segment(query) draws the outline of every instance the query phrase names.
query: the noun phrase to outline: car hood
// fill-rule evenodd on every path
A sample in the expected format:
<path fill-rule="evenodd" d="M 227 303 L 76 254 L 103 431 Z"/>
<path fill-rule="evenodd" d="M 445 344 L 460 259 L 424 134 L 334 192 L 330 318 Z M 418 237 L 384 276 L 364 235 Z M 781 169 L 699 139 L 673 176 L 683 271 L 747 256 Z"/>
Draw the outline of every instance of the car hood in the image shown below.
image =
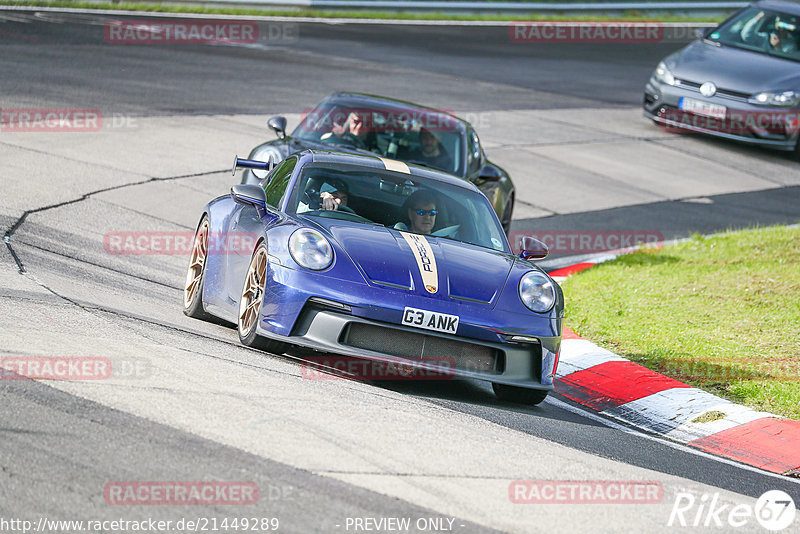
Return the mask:
<path fill-rule="evenodd" d="M 328 219 L 315 218 L 353 261 L 371 285 L 385 286 L 435 298 L 464 300 L 494 306 L 514 263 L 513 255 L 442 238 L 404 233 L 377 225 L 373 226 Z M 410 237 L 412 243 L 427 242 L 433 254 L 435 265 L 435 293 L 425 289 L 432 278 L 423 279 L 422 271 L 433 272 L 424 267 L 428 260 L 417 246 L 413 247 L 403 235 Z"/>
<path fill-rule="evenodd" d="M 665 62 L 677 78 L 698 83 L 713 82 L 718 88 L 748 94 L 753 94 L 764 91 L 797 89 L 800 83 L 800 63 L 760 53 L 728 46 L 716 46 L 697 39 Z"/>

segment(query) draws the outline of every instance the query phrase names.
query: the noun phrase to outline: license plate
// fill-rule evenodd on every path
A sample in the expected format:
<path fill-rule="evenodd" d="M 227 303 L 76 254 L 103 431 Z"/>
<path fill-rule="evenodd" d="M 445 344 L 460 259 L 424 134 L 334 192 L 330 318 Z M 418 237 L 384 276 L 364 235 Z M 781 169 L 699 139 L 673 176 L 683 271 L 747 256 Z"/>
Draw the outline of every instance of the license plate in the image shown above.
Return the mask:
<path fill-rule="evenodd" d="M 725 119 L 727 110 L 726 106 L 719 105 L 697 100 L 690 98 L 682 97 L 679 101 L 679 109 L 700 115 L 721 119 Z"/>
<path fill-rule="evenodd" d="M 452 334 L 456 334 L 459 320 L 458 316 L 431 311 L 417 309 L 406 307 L 403 314 L 402 324 L 404 325 Z"/>

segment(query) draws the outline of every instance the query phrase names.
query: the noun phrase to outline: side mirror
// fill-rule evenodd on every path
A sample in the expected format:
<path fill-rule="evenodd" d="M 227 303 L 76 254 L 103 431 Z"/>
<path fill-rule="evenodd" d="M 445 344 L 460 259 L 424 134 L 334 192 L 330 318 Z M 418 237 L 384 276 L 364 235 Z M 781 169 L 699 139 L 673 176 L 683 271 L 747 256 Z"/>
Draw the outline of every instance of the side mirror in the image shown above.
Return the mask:
<path fill-rule="evenodd" d="M 276 134 L 279 139 L 284 139 L 286 135 L 286 131 L 287 121 L 285 117 L 281 116 L 276 116 L 268 119 L 268 125 Z"/>
<path fill-rule="evenodd" d="M 498 181 L 503 177 L 495 165 L 488 164 L 484 164 L 479 171 L 478 178 L 482 180 L 494 182 Z"/>
<path fill-rule="evenodd" d="M 232 186 L 230 194 L 233 200 L 238 203 L 255 207 L 260 211 L 266 209 L 266 195 L 264 189 L 257 185 L 249 184 L 238 184 Z"/>
<path fill-rule="evenodd" d="M 522 238 L 521 249 L 519 257 L 526 260 L 533 260 L 545 258 L 549 253 L 548 247 L 541 241 L 532 237 L 526 236 Z"/>

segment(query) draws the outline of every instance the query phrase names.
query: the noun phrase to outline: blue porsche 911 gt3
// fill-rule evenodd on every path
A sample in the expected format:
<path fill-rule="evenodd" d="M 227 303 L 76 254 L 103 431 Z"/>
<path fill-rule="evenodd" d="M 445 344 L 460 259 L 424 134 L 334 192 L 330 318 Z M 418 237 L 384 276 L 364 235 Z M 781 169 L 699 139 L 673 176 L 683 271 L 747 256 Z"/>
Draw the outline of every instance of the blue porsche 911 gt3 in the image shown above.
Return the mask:
<path fill-rule="evenodd" d="M 452 376 L 490 381 L 499 398 L 538 405 L 553 388 L 563 322 L 563 296 L 559 286 L 530 260 L 544 257 L 548 252 L 542 243 L 528 237 L 519 256 L 513 254 L 497 215 L 486 197 L 473 184 L 436 170 L 381 157 L 340 152 L 307 150 L 291 155 L 272 168 L 269 162 L 237 159 L 234 166 L 270 170 L 259 185 L 241 184 L 205 206 L 198 227 L 184 291 L 184 312 L 190 317 L 222 320 L 237 324 L 241 342 L 279 354 L 293 346 L 385 364 L 397 364 Z M 218 247 L 219 243 L 240 243 L 240 248 Z"/>

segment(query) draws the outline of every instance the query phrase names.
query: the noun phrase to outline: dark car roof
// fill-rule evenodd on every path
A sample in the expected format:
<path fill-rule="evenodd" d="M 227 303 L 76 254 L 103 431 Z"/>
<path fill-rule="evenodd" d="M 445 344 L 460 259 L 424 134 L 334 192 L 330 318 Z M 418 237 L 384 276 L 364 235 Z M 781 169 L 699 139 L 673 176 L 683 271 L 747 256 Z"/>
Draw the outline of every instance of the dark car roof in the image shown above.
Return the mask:
<path fill-rule="evenodd" d="M 386 108 L 392 108 L 400 110 L 412 108 L 425 111 L 431 113 L 445 115 L 453 120 L 458 124 L 463 127 L 471 126 L 468 122 L 446 111 L 421 105 L 414 103 L 380 96 L 361 93 L 347 92 L 336 92 L 329 96 L 325 100 L 343 104 L 350 107 L 367 106 L 372 106 Z"/>
<path fill-rule="evenodd" d="M 399 160 L 392 160 L 375 156 L 337 151 L 319 150 L 306 149 L 298 154 L 301 158 L 308 153 L 314 162 L 347 164 L 383 170 L 388 170 L 384 161 L 396 161 L 404 164 L 408 167 L 410 175 L 429 179 L 480 192 L 472 183 L 444 172 L 403 162 Z"/>
<path fill-rule="evenodd" d="M 764 1 L 756 2 L 754 5 L 762 9 L 764 9 L 785 12 L 794 15 L 800 16 L 800 3 L 791 1 L 773 0 L 762 0 Z"/>

